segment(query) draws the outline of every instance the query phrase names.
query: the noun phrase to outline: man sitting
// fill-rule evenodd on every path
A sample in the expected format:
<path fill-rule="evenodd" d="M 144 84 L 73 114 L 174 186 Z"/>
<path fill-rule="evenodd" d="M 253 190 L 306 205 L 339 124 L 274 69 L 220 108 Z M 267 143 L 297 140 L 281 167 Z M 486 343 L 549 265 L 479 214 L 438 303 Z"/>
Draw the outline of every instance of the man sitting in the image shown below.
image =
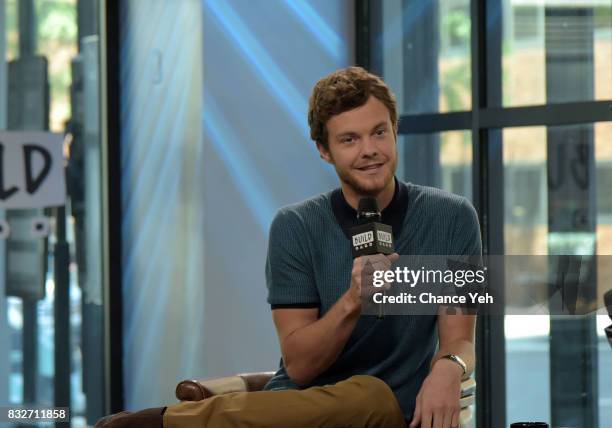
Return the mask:
<path fill-rule="evenodd" d="M 100 422 L 98 426 L 113 427 L 133 426 L 174 428 L 195 426 L 226 427 L 402 427 L 458 427 L 459 421 L 460 384 L 474 369 L 474 315 L 449 315 L 442 307 L 436 316 L 362 316 L 362 292 L 365 269 L 387 270 L 399 254 L 352 257 L 347 231 L 357 223 L 356 209 L 359 199 L 368 195 L 376 199 L 381 210 L 382 222 L 392 226 L 396 251 L 400 254 L 435 255 L 481 255 L 481 244 L 478 220 L 474 209 L 465 198 L 436 189 L 396 180 L 398 116 L 394 94 L 380 78 L 358 67 L 348 67 L 322 78 L 314 87 L 310 101 L 308 119 L 311 135 L 322 159 L 335 167 L 341 187 L 279 210 L 271 225 L 266 271 L 268 297 L 282 352 L 279 370 L 261 392 L 235 393 L 133 413 L 116 415 Z"/>

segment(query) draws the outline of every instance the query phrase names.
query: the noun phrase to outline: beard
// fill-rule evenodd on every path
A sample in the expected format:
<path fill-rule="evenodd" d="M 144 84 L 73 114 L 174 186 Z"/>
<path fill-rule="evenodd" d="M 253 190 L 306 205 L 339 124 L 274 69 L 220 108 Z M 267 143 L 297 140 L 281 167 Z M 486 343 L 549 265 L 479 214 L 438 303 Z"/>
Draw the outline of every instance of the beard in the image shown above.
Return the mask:
<path fill-rule="evenodd" d="M 363 177 L 351 170 L 346 170 L 335 167 L 336 172 L 341 182 L 345 183 L 348 186 L 357 194 L 366 196 L 376 196 L 385 189 L 394 178 L 397 163 L 397 159 L 394 159 L 387 162 L 380 173 L 375 176 L 369 177 Z"/>

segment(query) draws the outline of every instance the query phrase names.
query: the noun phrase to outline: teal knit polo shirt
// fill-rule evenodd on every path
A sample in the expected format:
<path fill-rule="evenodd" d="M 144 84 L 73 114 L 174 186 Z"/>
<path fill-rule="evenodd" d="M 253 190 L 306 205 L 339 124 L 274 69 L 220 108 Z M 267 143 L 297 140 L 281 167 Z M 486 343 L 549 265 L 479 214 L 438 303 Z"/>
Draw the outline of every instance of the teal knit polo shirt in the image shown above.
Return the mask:
<path fill-rule="evenodd" d="M 273 308 L 292 307 L 318 307 L 321 318 L 350 287 L 353 260 L 347 231 L 356 221 L 355 213 L 337 189 L 280 209 L 271 224 L 266 270 L 268 301 Z M 385 381 L 394 392 L 407 420 L 411 420 L 418 391 L 429 371 L 429 365 L 437 347 L 436 316 L 387 316 L 381 319 L 374 316 L 361 316 L 337 360 L 308 386 L 332 384 L 358 374 L 373 375 Z M 396 191 L 391 203 L 382 213 L 382 222 L 393 226 L 395 249 L 401 255 L 481 255 L 480 228 L 475 210 L 466 198 L 435 188 L 396 181 Z M 281 358 L 279 370 L 266 386 L 265 390 L 301 389 L 288 377 Z"/>

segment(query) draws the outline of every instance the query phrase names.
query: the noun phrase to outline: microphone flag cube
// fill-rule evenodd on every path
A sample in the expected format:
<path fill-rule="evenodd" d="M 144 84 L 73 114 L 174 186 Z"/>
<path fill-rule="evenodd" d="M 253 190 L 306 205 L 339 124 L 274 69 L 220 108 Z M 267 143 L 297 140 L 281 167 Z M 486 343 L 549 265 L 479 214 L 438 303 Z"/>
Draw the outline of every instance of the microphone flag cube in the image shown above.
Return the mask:
<path fill-rule="evenodd" d="M 361 225 L 355 226 L 350 229 L 351 243 L 353 258 L 366 255 L 381 254 L 391 254 L 395 252 L 393 238 L 392 230 L 391 226 L 377 222 L 371 222 Z"/>

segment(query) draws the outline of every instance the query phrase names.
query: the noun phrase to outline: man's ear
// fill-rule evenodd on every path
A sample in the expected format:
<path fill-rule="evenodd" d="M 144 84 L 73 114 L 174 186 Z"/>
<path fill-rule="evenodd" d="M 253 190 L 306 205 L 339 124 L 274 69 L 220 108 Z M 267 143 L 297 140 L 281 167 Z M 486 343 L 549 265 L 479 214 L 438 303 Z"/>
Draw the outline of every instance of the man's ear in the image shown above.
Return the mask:
<path fill-rule="evenodd" d="M 321 144 L 317 142 L 316 145 L 319 152 L 321 158 L 328 163 L 333 164 L 333 162 L 332 158 L 328 149 L 326 148 Z"/>

